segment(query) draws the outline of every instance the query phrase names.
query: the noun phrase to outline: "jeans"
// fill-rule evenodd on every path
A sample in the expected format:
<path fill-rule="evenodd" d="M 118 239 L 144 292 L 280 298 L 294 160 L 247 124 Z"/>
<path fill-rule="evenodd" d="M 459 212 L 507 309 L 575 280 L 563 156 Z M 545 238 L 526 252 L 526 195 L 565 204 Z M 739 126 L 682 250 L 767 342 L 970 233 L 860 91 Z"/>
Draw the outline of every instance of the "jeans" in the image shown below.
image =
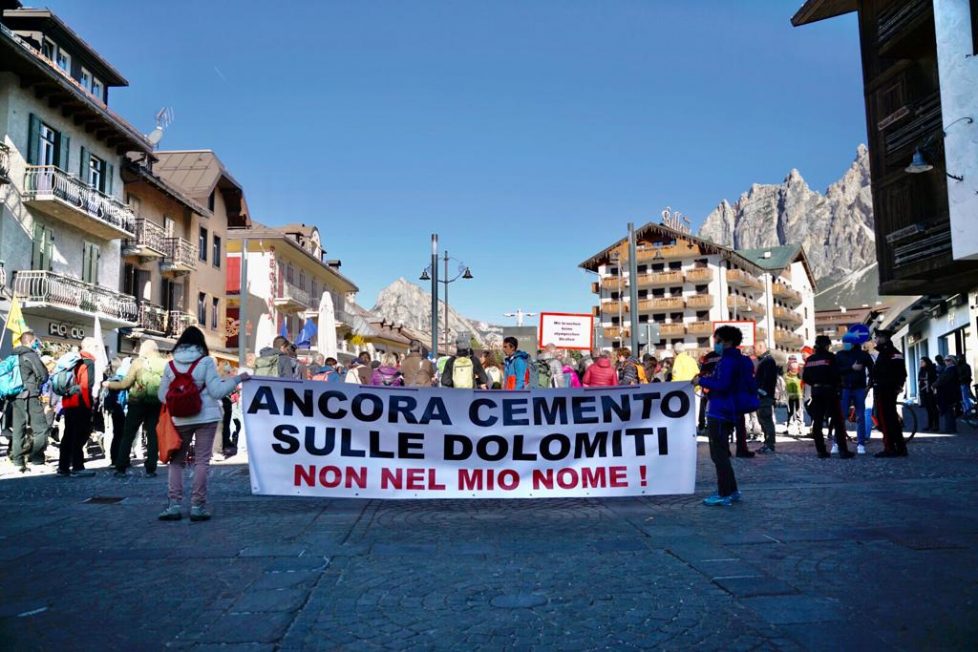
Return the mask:
<path fill-rule="evenodd" d="M 220 423 L 215 422 L 201 424 L 178 426 L 177 430 L 181 436 L 182 444 L 181 449 L 173 455 L 169 464 L 168 481 L 168 496 L 171 504 L 179 504 L 183 498 L 183 472 L 187 453 L 192 439 L 194 443 L 194 465 L 192 485 L 191 505 L 203 507 L 206 503 L 207 485 L 207 477 L 215 436 Z"/>
<path fill-rule="evenodd" d="M 728 496 L 737 491 L 737 485 L 733 468 L 730 460 L 729 437 L 734 425 L 733 423 L 720 420 L 710 417 L 708 421 L 709 442 L 711 458 L 715 466 L 717 474 L 718 492 L 719 496 Z"/>
<path fill-rule="evenodd" d="M 123 434 L 120 443 L 117 460 L 115 465 L 118 471 L 125 471 L 130 465 L 132 447 L 138 430 L 141 425 L 146 436 L 146 448 L 145 469 L 149 474 L 156 471 L 158 459 L 158 441 L 156 433 L 156 428 L 160 417 L 161 404 L 155 401 L 131 400 L 128 405 Z"/>
<path fill-rule="evenodd" d="M 965 413 L 969 412 L 973 406 L 973 402 L 971 398 L 970 388 L 968 384 L 962 384 L 961 389 L 962 407 Z"/>
<path fill-rule="evenodd" d="M 23 467 L 26 463 L 25 455 L 29 449 L 30 461 L 35 464 L 44 464 L 44 451 L 48 438 L 50 427 L 39 397 L 34 396 L 26 398 L 18 398 L 11 401 L 12 409 L 11 458 L 15 465 Z M 32 432 L 31 439 L 28 438 L 27 429 L 29 424 Z"/>
<path fill-rule="evenodd" d="M 864 445 L 868 440 L 868 430 L 865 416 L 866 410 L 865 406 L 866 394 L 866 388 L 842 388 L 841 405 L 844 416 L 848 416 L 849 407 L 852 405 L 855 409 L 857 437 L 857 445 Z"/>

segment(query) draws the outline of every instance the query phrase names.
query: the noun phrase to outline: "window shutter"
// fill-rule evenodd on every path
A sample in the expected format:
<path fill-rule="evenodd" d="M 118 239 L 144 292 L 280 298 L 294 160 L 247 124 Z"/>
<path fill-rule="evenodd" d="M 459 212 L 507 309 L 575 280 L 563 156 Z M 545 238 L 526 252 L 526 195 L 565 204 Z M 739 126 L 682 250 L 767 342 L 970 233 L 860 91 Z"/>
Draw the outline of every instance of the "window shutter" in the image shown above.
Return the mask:
<path fill-rule="evenodd" d="M 31 165 L 36 165 L 39 158 L 39 139 L 41 122 L 35 114 L 31 113 L 29 117 L 29 132 L 27 154 L 27 162 Z"/>
<path fill-rule="evenodd" d="M 87 185 L 89 179 L 88 170 L 88 154 L 83 145 L 80 149 L 79 178 Z"/>
<path fill-rule="evenodd" d="M 52 271 L 53 267 L 52 263 L 53 259 L 54 237 L 54 233 L 49 229 L 45 228 L 45 245 L 44 249 L 45 253 L 45 261 L 43 266 L 46 268 L 46 271 Z"/>
<path fill-rule="evenodd" d="M 60 169 L 65 171 L 69 171 L 70 151 L 70 138 L 67 134 L 59 134 L 60 148 L 57 164 Z"/>
<path fill-rule="evenodd" d="M 100 190 L 107 195 L 111 196 L 113 192 L 113 184 L 114 166 L 106 161 L 102 162 L 104 167 L 103 174 L 103 186 Z"/>

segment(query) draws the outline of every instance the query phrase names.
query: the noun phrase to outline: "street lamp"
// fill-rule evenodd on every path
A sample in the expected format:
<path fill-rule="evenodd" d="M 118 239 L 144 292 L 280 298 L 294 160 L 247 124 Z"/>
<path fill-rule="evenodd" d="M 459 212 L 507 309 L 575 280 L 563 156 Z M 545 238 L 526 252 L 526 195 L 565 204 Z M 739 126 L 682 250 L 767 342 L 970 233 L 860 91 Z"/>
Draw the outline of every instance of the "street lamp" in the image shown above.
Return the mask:
<path fill-rule="evenodd" d="M 432 234 L 432 255 L 431 264 L 424 269 L 419 279 L 425 281 L 430 280 L 432 285 L 432 347 L 433 353 L 437 358 L 438 330 L 438 283 L 443 285 L 445 309 L 444 321 L 445 343 L 447 350 L 449 341 L 449 333 L 448 322 L 449 318 L 448 285 L 460 279 L 469 280 L 474 278 L 469 267 L 464 262 L 449 256 L 447 249 L 441 258 L 444 266 L 444 278 L 439 278 L 438 271 L 438 234 Z M 449 279 L 449 261 L 458 263 L 457 273 Z"/>

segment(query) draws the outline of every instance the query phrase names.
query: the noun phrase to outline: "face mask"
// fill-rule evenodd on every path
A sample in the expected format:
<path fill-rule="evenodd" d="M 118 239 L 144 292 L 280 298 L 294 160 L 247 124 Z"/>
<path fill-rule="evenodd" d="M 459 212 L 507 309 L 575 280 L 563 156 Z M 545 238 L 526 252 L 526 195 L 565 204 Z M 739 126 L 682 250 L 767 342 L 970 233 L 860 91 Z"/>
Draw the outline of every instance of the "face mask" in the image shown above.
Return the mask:
<path fill-rule="evenodd" d="M 851 343 L 844 343 L 844 345 L 843 346 L 846 351 L 852 350 L 853 346 Z"/>
<path fill-rule="evenodd" d="M 716 343 L 714 346 L 714 350 L 717 354 L 721 354 L 722 356 L 724 349 L 724 345 L 721 343 Z"/>

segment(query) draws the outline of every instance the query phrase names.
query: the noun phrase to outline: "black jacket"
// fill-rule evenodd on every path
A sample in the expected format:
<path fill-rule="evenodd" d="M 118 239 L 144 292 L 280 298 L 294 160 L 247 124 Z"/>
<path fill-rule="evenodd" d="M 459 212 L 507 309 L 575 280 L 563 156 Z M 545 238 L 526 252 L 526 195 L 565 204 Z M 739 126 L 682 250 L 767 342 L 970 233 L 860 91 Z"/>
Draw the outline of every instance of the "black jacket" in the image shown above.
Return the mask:
<path fill-rule="evenodd" d="M 871 377 L 874 388 L 892 392 L 899 392 L 905 383 L 907 372 L 903 354 L 890 343 L 878 348 L 878 354 Z"/>
<path fill-rule="evenodd" d="M 867 387 L 867 370 L 871 376 L 874 365 L 872 357 L 867 352 L 860 349 L 854 349 L 847 351 L 843 350 L 836 354 L 836 360 L 841 378 L 843 387 L 851 389 L 858 389 Z M 861 364 L 864 368 L 858 371 L 853 369 L 854 364 Z"/>
<path fill-rule="evenodd" d="M 827 350 L 816 350 L 805 362 L 802 379 L 804 383 L 814 388 L 826 386 L 838 389 L 841 380 L 834 354 Z"/>
<path fill-rule="evenodd" d="M 477 356 L 471 354 L 468 356 L 473 364 L 474 383 L 472 387 L 477 388 L 488 386 L 488 377 L 480 361 Z M 444 369 L 441 379 L 442 386 L 447 387 L 454 387 L 452 377 L 456 356 L 452 356 L 446 363 Z"/>
<path fill-rule="evenodd" d="M 24 389 L 18 398 L 35 397 L 40 396 L 40 389 L 48 379 L 48 372 L 35 350 L 24 346 L 18 346 L 12 349 L 12 354 L 19 356 L 20 367 Z"/>
<path fill-rule="evenodd" d="M 770 353 L 766 353 L 759 358 L 755 374 L 756 383 L 759 391 L 764 392 L 763 396 L 773 399 L 776 391 L 777 381 L 779 374 L 777 364 L 773 357 Z"/>

